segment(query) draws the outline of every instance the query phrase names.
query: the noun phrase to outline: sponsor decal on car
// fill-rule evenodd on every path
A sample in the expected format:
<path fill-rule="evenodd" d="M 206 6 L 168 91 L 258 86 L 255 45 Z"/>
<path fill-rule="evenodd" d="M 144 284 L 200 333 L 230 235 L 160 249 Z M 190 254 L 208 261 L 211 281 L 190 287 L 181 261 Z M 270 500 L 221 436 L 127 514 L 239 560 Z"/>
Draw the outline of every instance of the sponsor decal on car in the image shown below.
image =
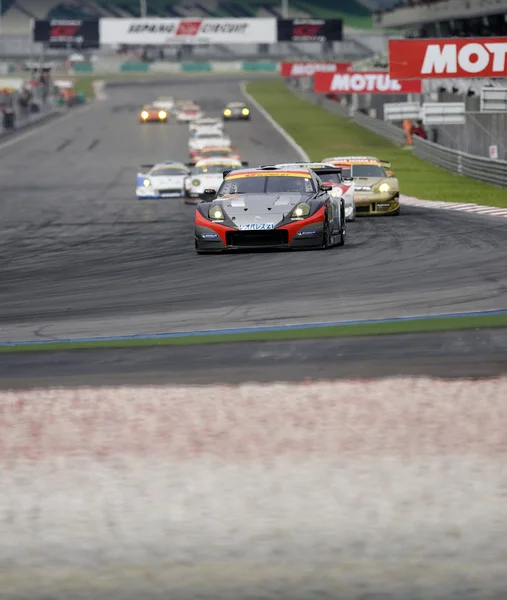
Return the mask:
<path fill-rule="evenodd" d="M 274 223 L 252 223 L 250 224 L 240 225 L 238 230 L 271 230 L 275 228 Z"/>
<path fill-rule="evenodd" d="M 491 38 L 397 40 L 389 40 L 389 72 L 392 77 L 407 79 L 432 78 L 474 78 L 503 77 L 507 76 L 507 37 Z"/>
<path fill-rule="evenodd" d="M 418 94 L 422 92 L 422 82 L 413 80 L 408 81 L 391 78 L 388 72 L 351 72 L 349 73 L 315 73 L 314 78 L 314 91 L 317 93 L 335 93 L 340 92 L 354 94 L 397 94 L 414 93 Z"/>
<path fill-rule="evenodd" d="M 244 178 L 255 177 L 268 177 L 272 176 L 285 177 L 302 177 L 308 179 L 312 177 L 309 173 L 293 172 L 249 172 L 247 173 L 242 173 L 230 175 L 226 177 L 227 180 L 232 179 Z"/>

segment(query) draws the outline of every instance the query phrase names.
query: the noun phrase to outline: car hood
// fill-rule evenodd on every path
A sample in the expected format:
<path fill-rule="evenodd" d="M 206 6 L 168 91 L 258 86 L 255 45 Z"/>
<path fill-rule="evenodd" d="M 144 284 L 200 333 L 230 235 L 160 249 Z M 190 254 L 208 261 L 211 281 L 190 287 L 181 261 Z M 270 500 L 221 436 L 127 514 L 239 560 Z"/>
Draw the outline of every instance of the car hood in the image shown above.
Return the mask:
<path fill-rule="evenodd" d="M 355 191 L 359 192 L 364 191 L 370 191 L 375 188 L 379 185 L 384 182 L 388 183 L 391 189 L 398 189 L 398 181 L 396 178 L 378 177 L 354 177 L 354 183 Z M 365 188 L 372 188 L 370 189 L 363 189 Z"/>
<path fill-rule="evenodd" d="M 244 225 L 257 223 L 262 224 L 271 223 L 275 224 L 282 220 L 289 213 L 300 203 L 309 199 L 309 194 L 237 194 L 218 198 L 214 202 L 220 203 L 228 217 L 232 219 L 238 227 Z"/>

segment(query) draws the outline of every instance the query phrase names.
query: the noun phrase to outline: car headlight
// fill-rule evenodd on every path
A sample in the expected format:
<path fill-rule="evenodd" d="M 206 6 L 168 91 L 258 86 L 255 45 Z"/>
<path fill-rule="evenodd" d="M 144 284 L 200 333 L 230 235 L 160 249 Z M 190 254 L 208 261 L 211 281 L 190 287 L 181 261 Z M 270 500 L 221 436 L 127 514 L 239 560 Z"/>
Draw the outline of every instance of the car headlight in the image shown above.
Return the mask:
<path fill-rule="evenodd" d="M 149 113 L 147 111 L 143 111 L 141 114 L 141 116 L 143 119 L 147 119 L 149 117 Z"/>
<path fill-rule="evenodd" d="M 229 109 L 227 109 L 224 111 L 224 115 L 226 116 L 230 116 L 232 113 L 233 112 Z"/>
<path fill-rule="evenodd" d="M 149 179 L 145 179 L 143 180 L 143 184 L 145 187 L 149 187 L 151 185 L 151 181 Z"/>
<path fill-rule="evenodd" d="M 209 213 L 209 218 L 213 220 L 224 220 L 224 214 L 221 207 L 219 205 L 215 205 L 210 208 Z"/>
<path fill-rule="evenodd" d="M 340 189 L 334 189 L 330 191 L 329 194 L 330 195 L 334 197 L 340 197 L 342 194 L 342 190 Z"/>
<path fill-rule="evenodd" d="M 164 119 L 167 118 L 167 112 L 166 112 L 162 110 L 162 111 L 159 112 L 158 115 L 160 119 Z"/>
<path fill-rule="evenodd" d="M 305 204 L 304 202 L 297 205 L 292 214 L 292 218 L 303 218 L 309 215 L 310 213 L 310 207 L 306 202 Z"/>
<path fill-rule="evenodd" d="M 200 185 L 200 181 L 201 180 L 195 179 L 192 181 L 192 185 L 196 187 Z"/>
<path fill-rule="evenodd" d="M 384 193 L 388 192 L 390 188 L 389 184 L 388 184 L 384 182 L 384 183 L 381 184 L 378 189 L 379 189 L 379 192 Z"/>
<path fill-rule="evenodd" d="M 245 116 L 249 115 L 250 112 L 248 108 L 244 108 L 242 111 L 242 114 Z"/>

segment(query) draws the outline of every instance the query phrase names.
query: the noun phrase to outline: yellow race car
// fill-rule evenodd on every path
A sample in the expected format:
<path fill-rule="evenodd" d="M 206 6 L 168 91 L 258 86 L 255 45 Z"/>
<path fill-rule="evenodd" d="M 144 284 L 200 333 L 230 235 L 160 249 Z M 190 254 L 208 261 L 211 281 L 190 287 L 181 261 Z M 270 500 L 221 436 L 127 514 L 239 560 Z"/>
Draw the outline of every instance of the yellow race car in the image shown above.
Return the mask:
<path fill-rule="evenodd" d="M 400 211 L 399 192 L 399 183 L 391 169 L 390 163 L 374 157 L 364 156 L 350 156 L 346 157 L 329 157 L 322 160 L 323 163 L 329 163 L 342 169 L 342 177 L 353 177 L 355 189 L 354 196 L 357 216 L 390 215 L 399 215 Z"/>

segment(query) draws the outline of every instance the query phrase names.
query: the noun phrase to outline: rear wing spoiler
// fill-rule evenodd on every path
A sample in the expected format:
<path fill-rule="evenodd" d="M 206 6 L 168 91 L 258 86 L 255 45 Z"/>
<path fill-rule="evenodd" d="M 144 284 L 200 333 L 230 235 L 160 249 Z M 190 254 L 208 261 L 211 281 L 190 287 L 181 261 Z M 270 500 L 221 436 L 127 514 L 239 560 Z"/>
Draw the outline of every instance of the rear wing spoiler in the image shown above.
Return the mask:
<path fill-rule="evenodd" d="M 389 169 L 391 168 L 391 163 L 392 162 L 379 159 L 379 161 L 382 167 Z"/>

